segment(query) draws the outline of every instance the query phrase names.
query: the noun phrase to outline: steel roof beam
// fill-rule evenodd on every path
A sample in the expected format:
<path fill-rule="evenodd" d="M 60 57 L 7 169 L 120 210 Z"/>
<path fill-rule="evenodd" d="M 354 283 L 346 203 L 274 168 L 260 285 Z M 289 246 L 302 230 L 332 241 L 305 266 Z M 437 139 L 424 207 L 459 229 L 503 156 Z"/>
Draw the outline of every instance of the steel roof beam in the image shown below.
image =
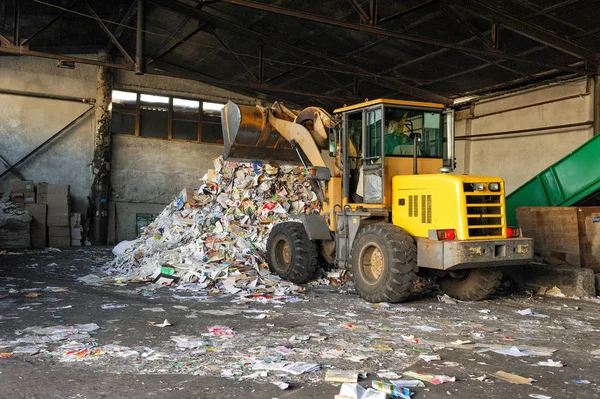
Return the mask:
<path fill-rule="evenodd" d="M 229 46 L 219 37 L 214 28 L 210 27 L 210 30 L 213 35 L 219 42 L 234 58 L 238 64 L 244 68 L 253 79 L 260 82 L 260 80 L 251 70 Z M 261 72 L 259 72 L 259 75 L 261 75 Z M 261 62 L 261 60 L 258 61 Z M 261 52 L 262 54 L 262 49 Z"/>
<path fill-rule="evenodd" d="M 437 2 L 439 0 L 429 0 L 417 5 L 396 13 L 390 16 L 383 18 L 379 19 L 378 22 L 380 24 L 409 14 L 413 12 Z"/>
<path fill-rule="evenodd" d="M 358 0 L 348 0 L 359 15 L 362 22 L 369 22 L 370 20 L 369 16 L 359 3 Z"/>
<path fill-rule="evenodd" d="M 152 59 L 147 62 L 147 65 L 149 65 L 173 51 L 179 47 L 190 39 L 198 33 L 203 30 L 206 25 L 202 24 L 188 34 L 183 38 L 179 40 L 175 43 L 163 51 L 158 55 Z"/>
<path fill-rule="evenodd" d="M 346 29 L 364 32 L 382 36 L 386 36 L 401 40 L 403 40 L 440 47 L 444 47 L 468 53 L 517 61 L 587 75 L 592 75 L 596 72 L 585 69 L 575 68 L 560 64 L 521 57 L 507 54 L 497 50 L 489 49 L 479 49 L 470 47 L 466 47 L 458 44 L 409 34 L 391 31 L 370 25 L 363 25 L 334 20 L 330 18 L 308 13 L 246 0 L 219 0 L 222 2 L 265 11 L 311 21 L 335 26 Z M 171 5 L 178 4 L 182 4 L 177 1 L 169 2 Z M 153 0 L 156 1 L 165 2 L 165 0 Z"/>
<path fill-rule="evenodd" d="M 221 18 L 198 10 L 192 7 L 178 1 L 160 0 L 150 0 L 154 3 L 169 9 L 186 15 L 190 15 L 204 22 L 216 27 L 231 31 L 256 41 L 294 56 L 300 55 L 326 65 L 332 65 L 338 68 L 343 69 L 349 74 L 358 74 L 362 75 L 367 74 L 363 79 L 374 80 L 396 88 L 412 96 L 430 101 L 448 104 L 452 102 L 449 98 L 400 82 L 392 78 L 382 78 L 370 72 L 357 67 L 333 60 L 328 56 L 317 54 L 316 52 L 299 47 L 280 39 L 269 36 Z M 368 25 L 363 25 L 370 28 L 379 29 Z"/>
<path fill-rule="evenodd" d="M 67 9 L 62 11 L 34 33 L 21 43 L 21 47 L 26 45 L 36 37 L 43 32 L 52 25 L 65 14 L 70 10 L 71 10 L 82 0 L 76 0 L 68 6 L 67 5 Z"/>
<path fill-rule="evenodd" d="M 325 99 L 343 102 L 346 101 L 355 101 L 360 99 L 352 96 L 333 96 L 320 93 L 311 93 L 302 91 L 278 88 L 267 85 L 263 83 L 243 82 L 234 81 L 215 78 L 198 72 L 192 71 L 172 65 L 159 62 L 161 70 L 152 70 L 147 73 L 153 74 L 183 78 L 195 80 L 211 85 L 228 88 L 230 89 L 235 88 L 249 89 L 254 91 L 263 92 L 271 92 L 280 93 Z M 168 72 L 163 69 L 171 69 L 175 72 Z"/>
<path fill-rule="evenodd" d="M 449 14 L 462 26 L 469 31 L 472 35 L 476 37 L 483 43 L 485 47 L 493 49 L 495 46 L 491 39 L 482 33 L 474 26 L 462 15 L 453 8 L 449 2 L 443 1 L 440 6 L 445 11 Z"/>
<path fill-rule="evenodd" d="M 97 22 L 100 27 L 110 40 L 119 50 L 124 57 L 129 63 L 133 64 L 134 62 L 133 58 L 131 57 L 125 49 L 100 18 L 90 4 L 86 1 L 85 3 L 86 7 L 91 14 Z"/>
<path fill-rule="evenodd" d="M 124 31 L 125 27 L 130 25 L 133 21 L 133 20 L 137 15 L 137 0 L 133 0 L 129 8 L 119 23 L 114 32 L 113 35 L 115 39 L 119 40 Z M 107 45 L 107 51 L 112 50 L 114 43 L 110 40 Z"/>
<path fill-rule="evenodd" d="M 578 58 L 587 59 L 594 62 L 600 62 L 600 54 L 577 43 L 507 14 L 501 11 L 475 0 L 455 0 L 452 2 L 465 10 L 475 15 L 499 24 L 515 32 L 545 45 L 556 49 L 560 51 Z"/>

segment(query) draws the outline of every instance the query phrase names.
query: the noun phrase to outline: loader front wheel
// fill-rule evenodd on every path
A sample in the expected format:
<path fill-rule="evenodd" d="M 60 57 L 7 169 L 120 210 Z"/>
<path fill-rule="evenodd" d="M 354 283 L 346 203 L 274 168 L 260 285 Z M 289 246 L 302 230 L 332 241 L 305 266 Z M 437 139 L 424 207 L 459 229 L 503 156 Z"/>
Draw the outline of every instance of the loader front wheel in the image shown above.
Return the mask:
<path fill-rule="evenodd" d="M 354 283 L 360 297 L 370 302 L 387 302 L 396 303 L 405 299 L 411 293 L 418 268 L 416 246 L 413 238 L 404 230 L 394 225 L 387 223 L 377 223 L 367 225 L 359 231 L 354 241 L 352 252 L 352 271 Z"/>
<path fill-rule="evenodd" d="M 293 222 L 284 222 L 274 226 L 269 236 L 267 243 L 267 259 L 270 270 L 285 279 L 297 284 L 303 284 L 308 282 L 314 277 L 317 267 L 317 247 L 316 243 L 310 240 L 307 235 L 304 227 L 301 223 Z"/>
<path fill-rule="evenodd" d="M 443 277 L 438 278 L 438 283 L 442 291 L 448 295 L 454 298 L 465 301 L 476 301 L 484 299 L 495 292 L 500 283 L 502 276 L 502 272 L 497 269 L 491 268 L 482 268 L 478 269 L 473 269 L 459 270 L 455 272 L 451 272 Z"/>

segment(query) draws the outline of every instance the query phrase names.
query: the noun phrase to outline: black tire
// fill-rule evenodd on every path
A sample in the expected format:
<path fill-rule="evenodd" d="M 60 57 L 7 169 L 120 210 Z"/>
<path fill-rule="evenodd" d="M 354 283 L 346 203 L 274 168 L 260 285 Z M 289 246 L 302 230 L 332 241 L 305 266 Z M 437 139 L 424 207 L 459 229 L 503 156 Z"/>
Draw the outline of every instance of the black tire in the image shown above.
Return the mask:
<path fill-rule="evenodd" d="M 413 238 L 403 229 L 388 223 L 376 223 L 367 225 L 360 230 L 354 241 L 352 251 L 352 270 L 354 283 L 360 297 L 369 302 L 384 302 L 397 303 L 405 299 L 412 292 L 413 284 L 417 277 L 416 273 L 418 269 L 416 245 Z M 374 264 L 379 257 L 381 267 L 377 268 Z M 370 256 L 371 264 L 366 264 Z"/>
<path fill-rule="evenodd" d="M 314 277 L 317 267 L 317 258 L 318 256 L 316 243 L 310 240 L 307 235 L 304 227 L 301 223 L 293 222 L 284 222 L 274 226 L 267 241 L 267 259 L 270 270 L 281 277 L 296 284 L 303 284 L 309 282 Z"/>
<path fill-rule="evenodd" d="M 476 301 L 484 299 L 495 292 L 500 283 L 502 276 L 502 272 L 497 269 L 491 268 L 481 268 L 479 269 L 471 269 L 449 274 L 438 279 L 438 283 L 442 291 L 448 295 L 454 298 L 465 301 Z"/>

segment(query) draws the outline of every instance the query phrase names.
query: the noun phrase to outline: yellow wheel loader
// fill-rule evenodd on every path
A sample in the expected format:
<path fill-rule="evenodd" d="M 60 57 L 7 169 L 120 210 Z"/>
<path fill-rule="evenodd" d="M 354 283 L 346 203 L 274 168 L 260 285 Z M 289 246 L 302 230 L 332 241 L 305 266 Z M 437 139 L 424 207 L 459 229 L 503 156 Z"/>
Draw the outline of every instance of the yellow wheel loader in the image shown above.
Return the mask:
<path fill-rule="evenodd" d="M 227 103 L 221 114 L 226 158 L 286 162 L 301 162 L 308 170 L 308 177 L 322 204 L 322 213 L 297 216 L 297 220 L 276 224 L 270 234 L 267 245 L 268 264 L 273 272 L 295 283 L 306 283 L 314 276 L 320 257 L 338 268 L 351 269 L 355 286 L 360 296 L 369 302 L 400 302 L 409 295 L 419 272 L 436 277 L 442 290 L 451 296 L 463 300 L 480 300 L 495 292 L 502 276 L 499 266 L 528 264 L 533 257 L 533 240 L 522 236 L 520 228 L 506 225 L 504 183 L 499 177 L 450 174 L 454 160 L 453 110 L 445 110 L 443 104 L 383 99 L 379 99 L 337 109 L 332 116 L 319 107 L 308 107 L 301 111 L 290 110 L 279 102 L 268 108 Z"/>

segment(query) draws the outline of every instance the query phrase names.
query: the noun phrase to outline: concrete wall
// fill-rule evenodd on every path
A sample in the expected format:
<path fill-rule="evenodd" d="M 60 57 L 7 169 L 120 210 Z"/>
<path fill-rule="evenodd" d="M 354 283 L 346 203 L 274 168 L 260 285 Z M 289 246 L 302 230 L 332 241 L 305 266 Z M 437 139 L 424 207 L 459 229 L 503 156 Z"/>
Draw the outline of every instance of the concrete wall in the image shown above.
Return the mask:
<path fill-rule="evenodd" d="M 185 187 L 197 187 L 199 178 L 213 165 L 212 159 L 224 153 L 222 145 L 190 143 L 114 135 L 113 140 L 113 155 L 111 164 L 112 184 L 109 238 L 111 242 L 135 238 L 135 213 L 158 213 Z M 88 108 L 89 104 L 49 99 L 44 99 L 14 95 L 0 94 L 0 155 L 12 165 Z M 75 211 L 86 214 L 87 200 L 92 183 L 90 166 L 93 153 L 93 136 L 94 128 L 93 111 L 49 146 L 18 168 L 25 178 L 59 184 L 70 184 Z M 74 70 L 56 68 L 56 61 L 27 57 L 0 57 L 0 89 L 94 99 L 96 94 L 96 78 L 98 67 L 78 64 Z M 150 75 L 139 76 L 125 71 L 116 71 L 114 77 L 114 89 L 128 90 L 201 99 L 209 101 L 224 102 L 230 99 L 243 104 L 258 103 L 255 99 L 193 81 Z M 15 175 L 9 175 L 0 180 L 0 193 L 8 193 L 10 180 L 19 180 Z M 0 163 L 0 173 L 7 169 Z"/>
<path fill-rule="evenodd" d="M 0 155 L 12 165 L 56 133 L 90 107 L 88 104 L 13 95 L 0 94 Z M 18 170 L 25 178 L 36 182 L 43 181 L 56 184 L 70 184 L 75 212 L 85 212 L 91 184 L 90 164 L 92 159 L 93 137 L 93 110 L 72 127 L 67 130 L 52 143 L 22 164 Z M 5 89 L 86 98 L 94 98 L 96 89 L 95 84 L 96 67 L 82 65 L 73 70 L 56 68 L 56 61 L 21 57 L 0 57 L 0 89 Z M 16 176 L 9 174 L 0 180 L 0 192 L 8 193 L 11 180 L 19 180 Z M 0 173 L 5 171 L 6 167 L 0 163 Z"/>
<path fill-rule="evenodd" d="M 519 134 L 502 135 L 477 139 L 477 135 L 526 129 L 579 123 L 593 120 L 593 97 L 589 94 L 586 78 L 564 83 L 520 92 L 476 102 L 468 109 L 457 111 L 455 129 L 457 139 L 456 143 L 457 173 L 492 175 L 501 176 L 505 181 L 508 194 L 541 171 L 579 146 L 594 135 L 590 125 L 561 129 L 551 129 Z M 460 140 L 470 135 L 471 140 Z M 546 104 L 535 105 L 542 102 Z"/>

